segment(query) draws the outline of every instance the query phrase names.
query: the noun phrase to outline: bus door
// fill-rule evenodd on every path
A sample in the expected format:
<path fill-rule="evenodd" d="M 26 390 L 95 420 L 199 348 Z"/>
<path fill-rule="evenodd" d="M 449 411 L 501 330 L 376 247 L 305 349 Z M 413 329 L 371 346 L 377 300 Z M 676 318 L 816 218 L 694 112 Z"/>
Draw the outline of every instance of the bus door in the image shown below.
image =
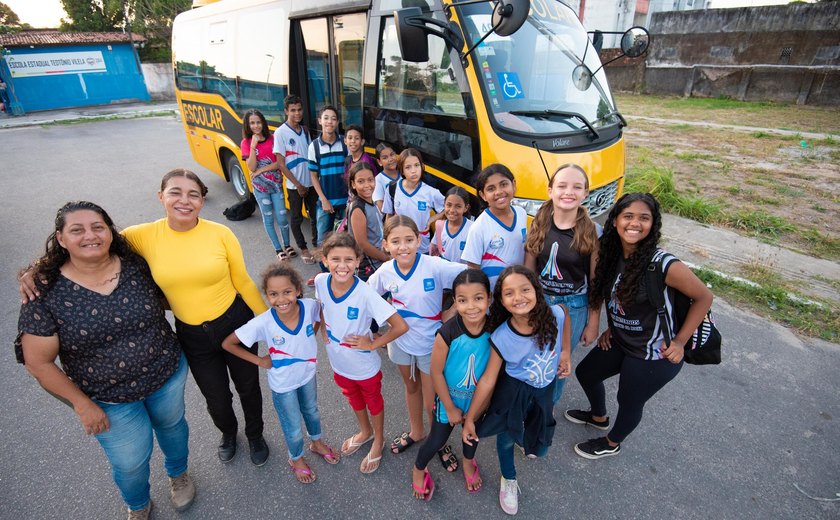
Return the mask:
<path fill-rule="evenodd" d="M 374 1 L 374 15 L 371 19 L 368 43 L 368 66 L 365 70 L 365 111 L 364 126 L 367 147 L 374 147 L 381 142 L 386 142 L 401 150 L 412 147 L 420 151 L 424 159 L 427 174 L 423 181 L 445 192 L 451 186 L 461 186 L 469 191 L 475 175 L 480 169 L 480 142 L 474 107 L 469 92 L 469 88 L 456 51 L 447 48 L 441 38 L 429 37 L 429 61 L 422 64 L 402 60 L 393 12 L 401 7 L 402 2 L 391 0 Z"/>
<path fill-rule="evenodd" d="M 305 123 L 313 131 L 318 129 L 317 114 L 322 107 L 329 104 L 337 107 L 339 119 L 343 126 L 362 123 L 362 106 L 361 93 L 364 40 L 367 29 L 367 13 L 332 14 L 321 17 L 296 20 L 292 22 L 293 39 L 292 54 L 290 61 L 292 72 L 290 82 L 298 90 L 291 90 L 292 93 L 300 93 L 304 103 Z"/>

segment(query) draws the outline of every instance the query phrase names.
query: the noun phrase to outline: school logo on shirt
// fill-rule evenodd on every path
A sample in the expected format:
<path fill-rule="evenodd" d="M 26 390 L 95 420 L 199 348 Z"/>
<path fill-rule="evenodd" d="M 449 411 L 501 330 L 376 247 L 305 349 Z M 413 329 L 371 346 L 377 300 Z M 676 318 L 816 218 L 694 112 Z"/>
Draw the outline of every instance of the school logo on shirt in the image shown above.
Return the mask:
<path fill-rule="evenodd" d="M 505 242 L 503 237 L 497 234 L 495 234 L 490 240 L 488 245 L 490 249 L 499 249 L 503 247 Z"/>
<path fill-rule="evenodd" d="M 314 334 L 314 328 L 312 324 L 308 324 L 306 328 L 306 336 L 309 337 L 313 336 Z"/>
<path fill-rule="evenodd" d="M 433 278 L 427 278 L 423 280 L 423 285 L 425 293 L 426 292 L 430 292 L 434 290 L 435 288 L 435 282 Z"/>
<path fill-rule="evenodd" d="M 397 293 L 399 288 L 398 282 L 394 281 L 387 287 L 387 291 L 393 293 Z"/>
<path fill-rule="evenodd" d="M 459 245 L 459 248 L 462 252 L 465 248 L 465 241 L 461 241 Z"/>
<path fill-rule="evenodd" d="M 294 147 L 296 143 L 293 137 L 289 141 L 289 145 L 290 147 Z"/>
<path fill-rule="evenodd" d="M 347 319 L 350 320 L 354 320 L 358 319 L 359 313 L 359 309 L 354 307 L 348 307 L 347 312 Z"/>
<path fill-rule="evenodd" d="M 526 228 L 523 227 L 521 230 L 522 238 L 522 243 L 524 244 L 526 241 L 526 232 L 527 234 Z"/>
<path fill-rule="evenodd" d="M 427 209 L 427 203 L 424 201 L 418 201 L 418 205 L 417 203 L 418 209 L 420 211 L 426 211 Z"/>
<path fill-rule="evenodd" d="M 272 339 L 272 344 L 275 346 L 281 346 L 285 344 L 285 337 L 281 336 L 274 336 Z"/>
<path fill-rule="evenodd" d="M 401 206 L 401 201 L 399 200 L 395 200 L 394 203 L 395 208 L 400 208 Z"/>

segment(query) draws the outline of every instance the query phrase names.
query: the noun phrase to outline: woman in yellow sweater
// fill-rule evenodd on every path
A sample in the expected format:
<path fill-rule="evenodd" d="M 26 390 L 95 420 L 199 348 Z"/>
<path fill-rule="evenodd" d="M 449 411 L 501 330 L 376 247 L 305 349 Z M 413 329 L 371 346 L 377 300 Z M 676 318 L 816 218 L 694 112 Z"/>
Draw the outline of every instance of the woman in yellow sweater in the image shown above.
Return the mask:
<path fill-rule="evenodd" d="M 176 331 L 194 378 L 206 400 L 209 413 L 215 425 L 222 433 L 218 454 L 222 462 L 229 462 L 236 453 L 237 420 L 233 410 L 230 383 L 232 379 L 240 399 L 245 419 L 245 432 L 249 441 L 251 460 L 257 466 L 264 465 L 270 453 L 263 437 L 262 400 L 257 367 L 223 350 L 220 342 L 236 329 L 267 308 L 256 286 L 247 272 L 241 247 L 233 232 L 227 226 L 199 218 L 208 189 L 195 173 L 184 169 L 175 169 L 164 175 L 158 195 L 165 210 L 166 218 L 126 228 L 122 233 L 131 245 L 148 263 L 154 280 L 164 293 L 176 318 Z M 256 354 L 257 344 L 245 347 Z"/>

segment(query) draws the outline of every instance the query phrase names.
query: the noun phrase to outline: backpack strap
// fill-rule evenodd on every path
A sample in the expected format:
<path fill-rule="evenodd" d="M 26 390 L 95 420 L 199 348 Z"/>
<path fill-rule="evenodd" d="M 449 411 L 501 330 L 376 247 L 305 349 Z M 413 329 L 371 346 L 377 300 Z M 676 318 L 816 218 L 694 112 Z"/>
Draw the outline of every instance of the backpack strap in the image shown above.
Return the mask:
<path fill-rule="evenodd" d="M 665 339 L 665 344 L 669 346 L 672 340 L 671 321 L 666 310 L 664 293 L 665 291 L 665 284 L 662 264 L 664 253 L 662 250 L 657 250 L 649 263 L 645 276 L 645 281 L 648 300 L 656 310 L 661 324 Z"/>

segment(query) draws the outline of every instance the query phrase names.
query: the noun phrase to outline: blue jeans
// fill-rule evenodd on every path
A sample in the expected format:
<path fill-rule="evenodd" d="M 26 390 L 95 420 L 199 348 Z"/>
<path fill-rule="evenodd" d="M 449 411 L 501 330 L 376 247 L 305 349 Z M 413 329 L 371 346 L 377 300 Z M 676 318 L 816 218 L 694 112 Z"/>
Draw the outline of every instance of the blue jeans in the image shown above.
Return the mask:
<path fill-rule="evenodd" d="M 304 454 L 304 442 L 300 419 L 304 420 L 309 437 L 313 441 L 319 440 L 321 436 L 320 414 L 317 405 L 317 391 L 316 376 L 308 382 L 297 389 L 282 393 L 272 392 L 273 401 L 286 442 L 290 460 L 299 460 Z"/>
<path fill-rule="evenodd" d="M 150 501 L 149 464 L 153 449 L 153 431 L 164 457 L 164 466 L 169 477 L 177 477 L 188 469 L 188 440 L 189 430 L 185 415 L 184 392 L 187 373 L 187 361 L 182 353 L 178 369 L 163 386 L 144 399 L 130 403 L 108 403 L 95 401 L 107 414 L 110 424 L 109 431 L 95 435 L 112 467 L 112 477 L 129 509 L 134 510 L 143 509 Z"/>
<path fill-rule="evenodd" d="M 282 191 L 275 193 L 265 193 L 255 189 L 254 194 L 263 219 L 263 225 L 274 247 L 275 251 L 279 251 L 290 245 L 289 232 L 289 226 L 285 204 L 284 195 Z M 275 219 L 282 235 L 282 243 L 279 241 L 274 225 Z"/>
<path fill-rule="evenodd" d="M 516 479 L 516 470 L 514 462 L 514 439 L 508 432 L 501 432 L 496 437 L 496 446 L 499 462 L 501 474 L 505 479 L 510 480 Z M 548 450 L 547 446 L 539 449 L 535 455 L 542 457 L 546 455 Z M 523 445 L 523 439 L 519 438 L 517 442 L 520 446 Z"/>
<path fill-rule="evenodd" d="M 316 202 L 317 230 L 317 246 L 321 245 L 326 235 L 333 231 L 335 223 L 341 221 L 345 216 L 346 208 L 346 204 L 340 205 L 333 205 L 334 212 L 330 213 L 323 210 L 320 199 Z"/>
<path fill-rule="evenodd" d="M 588 297 L 585 293 L 581 295 L 555 296 L 550 296 L 546 295 L 546 300 L 549 305 L 563 304 L 567 307 L 571 321 L 571 351 L 573 352 L 580 341 L 583 331 L 587 324 L 589 311 L 588 306 Z M 556 381 L 553 396 L 553 402 L 556 404 L 561 398 L 565 385 L 567 377 Z"/>

